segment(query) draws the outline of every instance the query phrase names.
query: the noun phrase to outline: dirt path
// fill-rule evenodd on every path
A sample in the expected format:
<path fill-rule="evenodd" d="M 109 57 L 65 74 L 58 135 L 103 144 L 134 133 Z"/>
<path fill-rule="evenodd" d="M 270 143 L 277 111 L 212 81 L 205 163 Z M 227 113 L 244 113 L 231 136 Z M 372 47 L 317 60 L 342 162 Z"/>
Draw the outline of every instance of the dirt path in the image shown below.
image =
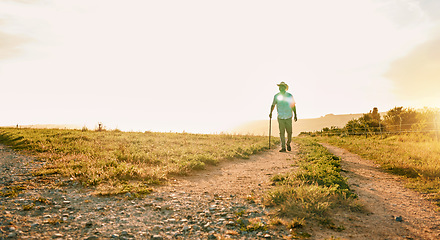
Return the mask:
<path fill-rule="evenodd" d="M 335 155 L 341 157 L 344 176 L 348 177 L 348 181 L 351 189 L 355 191 L 370 213 L 366 215 L 364 214 L 352 214 L 349 216 L 340 216 L 340 221 L 344 222 L 346 230 L 335 235 L 345 238 L 356 239 L 440 239 L 440 214 L 434 210 L 434 206 L 421 195 L 404 187 L 404 183 L 397 177 L 382 171 L 373 163 L 343 149 L 332 146 L 328 144 L 321 144 L 327 148 Z"/>
<path fill-rule="evenodd" d="M 159 189 L 159 191 L 185 191 L 197 194 L 208 192 L 214 192 L 217 194 L 225 196 L 232 195 L 244 198 L 251 194 L 253 198 L 260 198 L 265 191 L 270 188 L 270 177 L 279 173 L 286 173 L 293 170 L 293 160 L 297 154 L 296 148 L 295 147 L 292 152 L 280 153 L 276 149 L 265 153 L 252 156 L 248 159 L 241 159 L 230 162 L 224 162 L 217 166 L 209 166 L 204 170 L 187 177 L 181 177 L 174 179 L 174 183 L 170 185 Z"/>

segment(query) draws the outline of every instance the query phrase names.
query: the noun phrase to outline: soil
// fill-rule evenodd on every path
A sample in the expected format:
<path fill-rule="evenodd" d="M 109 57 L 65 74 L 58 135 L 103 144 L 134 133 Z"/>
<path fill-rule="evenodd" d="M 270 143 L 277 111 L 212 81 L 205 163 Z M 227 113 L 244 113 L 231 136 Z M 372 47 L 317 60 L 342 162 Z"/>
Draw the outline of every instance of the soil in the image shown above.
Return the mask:
<path fill-rule="evenodd" d="M 156 187 L 152 193 L 142 198 L 135 198 L 129 194 L 120 196 L 102 197 L 95 196 L 92 189 L 86 189 L 70 179 L 44 179 L 32 176 L 31 171 L 42 166 L 45 162 L 38 162 L 32 157 L 19 154 L 0 144 L 0 190 L 18 194 L 9 196 L 0 196 L 0 239 L 288 239 L 293 237 L 288 229 L 281 227 L 269 227 L 269 214 L 271 210 L 262 205 L 262 197 L 272 187 L 270 179 L 275 174 L 295 171 L 295 162 L 297 158 L 297 146 L 293 146 L 293 152 L 281 153 L 276 149 L 252 156 L 248 159 L 237 159 L 210 166 L 189 176 L 172 178 L 167 185 Z M 342 158 L 342 167 L 351 187 L 357 194 L 367 210 L 363 212 L 350 212 L 336 217 L 337 224 L 346 227 L 341 233 L 324 227 L 309 227 L 303 230 L 313 235 L 308 239 L 328 239 L 332 237 L 344 239 L 440 239 L 440 215 L 434 210 L 434 206 L 421 195 L 403 187 L 402 181 L 398 178 L 383 172 L 372 163 L 346 151 L 329 145 L 325 145 L 331 151 Z M 243 229 L 242 223 L 258 223 L 269 228 Z M 13 186 L 27 186 L 22 190 Z"/>

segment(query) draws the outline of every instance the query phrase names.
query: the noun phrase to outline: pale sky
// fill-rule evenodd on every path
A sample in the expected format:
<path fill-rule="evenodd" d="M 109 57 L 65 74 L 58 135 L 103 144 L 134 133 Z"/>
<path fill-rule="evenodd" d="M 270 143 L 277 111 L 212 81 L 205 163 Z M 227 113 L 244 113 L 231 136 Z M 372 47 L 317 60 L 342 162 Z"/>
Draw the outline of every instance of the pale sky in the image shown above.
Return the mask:
<path fill-rule="evenodd" d="M 331 0 L 248 1 L 166 0 L 157 1 L 137 0 L 0 0 L 0 126 L 36 124 L 75 124 L 94 128 L 99 121 L 109 128 L 117 128 L 127 131 L 180 131 L 211 133 L 221 132 L 247 121 L 267 119 L 273 97 L 278 91 L 277 82 L 286 82 L 297 103 L 298 118 L 314 118 L 329 114 L 365 113 L 375 107 L 384 112 L 396 106 L 413 107 L 440 107 L 440 0 Z"/>

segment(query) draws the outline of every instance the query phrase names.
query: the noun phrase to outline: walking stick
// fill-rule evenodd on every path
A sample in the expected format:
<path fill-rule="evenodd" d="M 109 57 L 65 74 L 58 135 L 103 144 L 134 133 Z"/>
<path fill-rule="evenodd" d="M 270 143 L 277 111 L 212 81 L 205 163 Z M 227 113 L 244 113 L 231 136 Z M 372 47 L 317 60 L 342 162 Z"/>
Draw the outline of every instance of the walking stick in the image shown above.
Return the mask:
<path fill-rule="evenodd" d="M 271 118 L 270 116 L 269 127 L 269 150 L 271 147 Z"/>

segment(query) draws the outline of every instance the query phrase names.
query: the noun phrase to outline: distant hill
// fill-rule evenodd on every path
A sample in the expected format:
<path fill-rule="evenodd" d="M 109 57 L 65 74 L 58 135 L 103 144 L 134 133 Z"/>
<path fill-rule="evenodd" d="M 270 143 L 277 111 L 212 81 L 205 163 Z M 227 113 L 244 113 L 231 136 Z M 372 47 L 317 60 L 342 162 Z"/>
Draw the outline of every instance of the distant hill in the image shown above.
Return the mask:
<path fill-rule="evenodd" d="M 329 114 L 319 118 L 303 119 L 298 119 L 298 121 L 293 123 L 293 136 L 297 136 L 302 132 L 319 131 L 326 127 L 330 127 L 334 126 L 339 127 L 344 127 L 348 121 L 361 117 L 364 114 L 353 114 L 339 115 Z M 268 136 L 269 132 L 269 120 L 258 120 L 246 123 L 230 130 L 229 132 L 233 133 L 242 134 L 263 135 Z M 272 136 L 278 136 L 279 132 L 278 127 L 278 123 L 276 117 L 276 113 L 275 116 L 272 120 Z"/>

